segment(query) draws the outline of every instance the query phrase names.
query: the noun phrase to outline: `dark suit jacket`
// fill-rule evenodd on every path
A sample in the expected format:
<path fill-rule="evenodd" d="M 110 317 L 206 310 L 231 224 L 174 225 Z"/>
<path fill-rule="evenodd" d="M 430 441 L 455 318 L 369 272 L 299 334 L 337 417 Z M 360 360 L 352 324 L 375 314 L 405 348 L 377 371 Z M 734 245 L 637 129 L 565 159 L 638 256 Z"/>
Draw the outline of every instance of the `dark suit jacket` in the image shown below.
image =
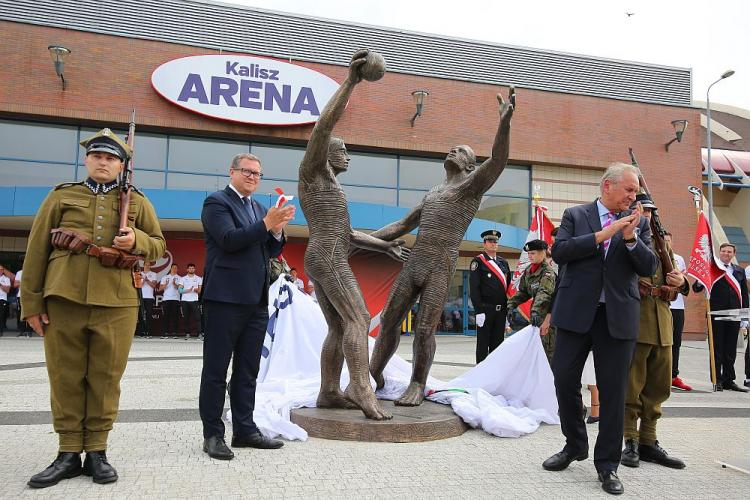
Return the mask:
<path fill-rule="evenodd" d="M 239 304 L 257 305 L 266 298 L 270 277 L 268 266 L 269 258 L 280 254 L 285 241 L 284 236 L 280 242 L 266 229 L 262 219 L 268 211 L 253 198 L 252 202 L 257 219 L 257 223 L 251 224 L 240 197 L 228 186 L 222 191 L 218 191 L 208 196 L 204 202 L 201 217 L 205 235 L 206 257 L 202 295 L 203 299 Z"/>
<path fill-rule="evenodd" d="M 602 229 L 596 202 L 566 209 L 552 251 L 553 260 L 560 265 L 559 284 L 552 311 L 552 324 L 569 331 L 583 333 L 589 331 L 593 322 L 602 289 L 605 291 L 609 332 L 612 337 L 625 340 L 637 338 L 639 322 L 640 298 L 637 284 L 638 276 L 651 276 L 657 268 L 657 258 L 651 249 L 651 233 L 647 218 L 642 217 L 637 230 L 639 234 L 635 248 L 628 251 L 621 232 L 612 237 L 605 260 L 603 244 L 596 245 L 594 233 Z M 630 212 L 623 212 L 620 216 L 626 216 Z"/>
<path fill-rule="evenodd" d="M 748 283 L 746 277 L 745 271 L 741 268 L 732 264 L 732 274 L 740 285 L 741 301 L 734 289 L 725 278 L 719 279 L 712 287 L 710 299 L 710 307 L 712 311 L 716 311 L 728 309 L 748 308 Z M 693 290 L 697 293 L 701 292 L 705 289 L 697 280 L 693 285 Z"/>

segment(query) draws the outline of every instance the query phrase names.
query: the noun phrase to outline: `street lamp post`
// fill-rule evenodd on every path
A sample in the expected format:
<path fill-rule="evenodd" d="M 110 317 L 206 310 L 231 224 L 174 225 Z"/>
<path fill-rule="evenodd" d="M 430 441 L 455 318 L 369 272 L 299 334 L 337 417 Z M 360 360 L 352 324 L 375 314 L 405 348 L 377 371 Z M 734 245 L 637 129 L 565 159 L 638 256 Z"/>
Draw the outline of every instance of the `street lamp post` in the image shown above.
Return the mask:
<path fill-rule="evenodd" d="M 714 228 L 713 223 L 713 171 L 711 161 L 711 122 L 710 91 L 713 85 L 731 76 L 735 73 L 733 70 L 728 70 L 721 75 L 720 78 L 715 81 L 708 87 L 706 97 L 707 119 L 707 158 L 708 182 L 709 228 L 710 226 L 712 233 Z"/>

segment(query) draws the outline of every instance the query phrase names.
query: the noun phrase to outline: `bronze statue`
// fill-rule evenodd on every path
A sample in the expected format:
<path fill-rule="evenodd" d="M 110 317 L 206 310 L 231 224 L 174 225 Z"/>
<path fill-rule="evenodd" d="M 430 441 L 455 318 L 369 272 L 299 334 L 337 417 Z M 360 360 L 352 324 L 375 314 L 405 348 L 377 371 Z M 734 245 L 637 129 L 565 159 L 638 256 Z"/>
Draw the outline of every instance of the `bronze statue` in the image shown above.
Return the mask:
<path fill-rule="evenodd" d="M 316 406 L 323 408 L 360 408 L 368 418 L 379 420 L 392 418 L 390 414 L 380 407 L 370 384 L 368 365 L 368 334 L 370 319 L 360 288 L 348 262 L 350 247 L 354 247 L 383 252 L 398 260 L 406 260 L 409 250 L 402 248 L 403 241 L 383 241 L 352 229 L 345 195 L 335 176 L 347 170 L 349 159 L 344 142 L 340 138 L 331 137 L 332 129 L 342 115 L 353 89 L 364 78 L 376 78 L 378 72 L 373 70 L 371 63 L 365 67 L 370 51 L 362 50 L 355 53 L 350 64 L 348 76 L 325 107 L 313 130 L 303 159 L 300 166 L 298 191 L 301 207 L 308 223 L 309 239 L 304 259 L 306 272 L 314 284 L 318 301 L 327 322 L 329 330 L 321 351 L 321 387 Z M 340 376 L 345 358 L 351 381 L 345 391 L 340 390 Z"/>
<path fill-rule="evenodd" d="M 515 90 L 511 86 L 507 103 L 499 93 L 497 97 L 500 104 L 500 121 L 490 157 L 477 168 L 475 154 L 469 146 L 460 145 L 451 149 L 444 162 L 446 178 L 443 183 L 432 188 L 418 205 L 403 218 L 370 235 L 387 241 L 402 236 L 419 226 L 418 234 L 409 259 L 394 283 L 381 317 L 381 332 L 376 341 L 370 369 L 379 389 L 384 385 L 383 370 L 397 348 L 400 340 L 400 325 L 417 298 L 420 297 L 420 306 L 417 314 L 413 350 L 413 368 L 410 384 L 394 404 L 405 406 L 418 406 L 424 399 L 424 389 L 435 351 L 435 331 L 443 312 L 463 236 L 479 207 L 483 195 L 496 181 L 506 166 L 509 153 L 510 124 L 515 106 Z"/>

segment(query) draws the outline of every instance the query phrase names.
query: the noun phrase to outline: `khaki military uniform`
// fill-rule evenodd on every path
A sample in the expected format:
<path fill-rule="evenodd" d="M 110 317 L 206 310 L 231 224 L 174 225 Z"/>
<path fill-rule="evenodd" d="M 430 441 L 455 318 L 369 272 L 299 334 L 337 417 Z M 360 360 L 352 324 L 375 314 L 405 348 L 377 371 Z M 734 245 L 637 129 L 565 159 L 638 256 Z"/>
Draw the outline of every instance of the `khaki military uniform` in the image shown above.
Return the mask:
<path fill-rule="evenodd" d="M 515 309 L 529 299 L 533 299 L 531 311 L 537 313 L 543 320 L 550 311 L 552 299 L 555 289 L 556 271 L 544 260 L 535 272 L 531 273 L 531 264 L 526 268 L 519 281 L 517 292 L 509 299 L 508 306 L 509 310 Z M 547 334 L 540 338 L 550 365 L 554 351 L 556 331 L 554 327 L 550 327 Z"/>
<path fill-rule="evenodd" d="M 60 452 L 98 451 L 106 449 L 107 436 L 117 415 L 120 391 L 119 384 L 125 368 L 136 322 L 139 302 L 129 269 L 102 266 L 99 260 L 84 253 L 78 254 L 53 248 L 50 242 L 50 230 L 60 227 L 74 230 L 99 246 L 110 247 L 119 230 L 119 192 L 110 185 L 94 185 L 96 194 L 84 182 L 60 184 L 43 201 L 32 226 L 25 259 L 22 294 L 24 320 L 33 315 L 48 314 L 50 324 L 45 327 L 44 347 L 50 384 L 54 430 L 59 434 Z M 135 245 L 131 252 L 151 261 L 163 256 L 166 246 L 153 206 L 143 195 L 133 190 L 128 215 L 128 224 L 135 232 Z"/>
<path fill-rule="evenodd" d="M 654 296 L 643 296 L 640 305 L 640 325 L 636 347 L 629 373 L 628 387 L 626 395 L 624 421 L 624 439 L 633 439 L 642 444 L 652 445 L 657 441 L 656 424 L 662 413 L 661 404 L 669 398 L 671 392 L 672 346 L 673 342 L 672 315 L 670 309 L 670 302 Z M 666 282 L 660 260 L 655 275 L 645 279 L 654 287 L 663 286 Z M 675 269 L 677 268 L 671 248 L 669 252 Z M 681 292 L 687 296 L 689 288 L 685 287 Z"/>

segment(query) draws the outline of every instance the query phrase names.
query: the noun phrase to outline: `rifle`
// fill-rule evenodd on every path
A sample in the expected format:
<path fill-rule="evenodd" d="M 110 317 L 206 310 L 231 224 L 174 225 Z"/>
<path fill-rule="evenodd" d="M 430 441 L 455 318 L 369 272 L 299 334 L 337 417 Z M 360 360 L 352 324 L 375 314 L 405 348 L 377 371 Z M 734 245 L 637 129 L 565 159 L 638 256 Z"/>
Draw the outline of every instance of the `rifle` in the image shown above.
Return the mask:
<path fill-rule="evenodd" d="M 131 197 L 131 193 L 133 189 L 134 167 L 133 159 L 134 155 L 135 123 L 135 110 L 133 110 L 126 140 L 131 152 L 130 157 L 124 161 L 124 169 L 120 175 L 119 184 L 119 199 L 120 227 L 127 227 L 128 223 L 128 215 Z M 132 272 L 134 286 L 139 289 L 142 287 L 142 273 L 138 272 L 134 266 Z M 121 232 L 118 234 L 123 237 L 124 233 Z"/>
<path fill-rule="evenodd" d="M 664 237 L 667 232 L 661 223 L 657 210 L 653 208 L 650 223 L 653 240 L 657 255 L 661 262 L 663 274 L 665 275 L 673 271 L 673 267 L 668 248 Z M 634 154 L 633 148 L 628 148 L 631 159 L 631 163 L 638 171 L 638 177 L 640 186 L 643 191 L 652 201 L 654 200 L 649 190 L 638 164 Z"/>

